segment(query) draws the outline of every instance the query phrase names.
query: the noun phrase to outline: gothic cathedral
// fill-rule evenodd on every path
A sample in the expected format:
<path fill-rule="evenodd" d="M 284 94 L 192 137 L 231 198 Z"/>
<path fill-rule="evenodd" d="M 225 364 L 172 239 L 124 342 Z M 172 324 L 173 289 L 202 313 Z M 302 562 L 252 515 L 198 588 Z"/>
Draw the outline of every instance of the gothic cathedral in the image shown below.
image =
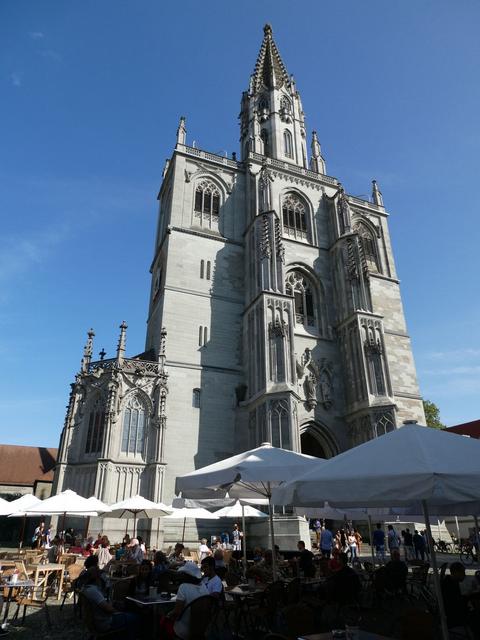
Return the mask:
<path fill-rule="evenodd" d="M 280 56 L 268 24 L 253 74 L 241 100 L 240 127 L 241 159 L 223 157 L 188 145 L 185 118 L 180 118 L 175 149 L 165 167 L 159 195 L 159 213 L 153 261 L 145 352 L 130 358 L 125 356 L 127 325 L 122 322 L 116 358 L 92 361 L 94 332 L 89 332 L 80 371 L 72 385 L 56 472 L 56 492 L 67 488 L 112 503 L 138 493 L 152 500 L 170 503 L 176 476 L 267 441 L 277 446 L 328 458 L 352 446 L 402 426 L 405 421 L 425 421 L 402 304 L 382 195 L 375 180 L 370 201 L 348 195 L 339 180 L 329 176 L 316 132 L 312 131 L 309 160 L 304 114 L 299 93 Z"/>

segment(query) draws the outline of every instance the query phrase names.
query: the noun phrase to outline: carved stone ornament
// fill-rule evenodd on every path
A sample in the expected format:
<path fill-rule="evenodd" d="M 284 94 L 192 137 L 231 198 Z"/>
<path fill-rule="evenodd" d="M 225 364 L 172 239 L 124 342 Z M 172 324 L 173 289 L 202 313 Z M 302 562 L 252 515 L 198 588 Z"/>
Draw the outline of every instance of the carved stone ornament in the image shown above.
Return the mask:
<path fill-rule="evenodd" d="M 310 412 L 319 402 L 328 411 L 333 404 L 333 367 L 332 363 L 323 358 L 318 362 L 314 360 L 310 349 L 306 348 L 300 359 L 296 361 L 296 371 L 299 382 L 303 387 L 305 395 L 305 406 Z M 301 381 L 304 377 L 303 386 Z"/>
<path fill-rule="evenodd" d="M 272 206 L 271 183 L 274 179 L 271 172 L 268 167 L 265 160 L 259 173 L 259 212 L 261 213 L 272 210 Z"/>
<path fill-rule="evenodd" d="M 261 259 L 267 258 L 268 260 L 271 256 L 271 252 L 270 231 L 269 227 L 268 216 L 264 215 L 262 223 L 262 234 L 259 245 Z"/>

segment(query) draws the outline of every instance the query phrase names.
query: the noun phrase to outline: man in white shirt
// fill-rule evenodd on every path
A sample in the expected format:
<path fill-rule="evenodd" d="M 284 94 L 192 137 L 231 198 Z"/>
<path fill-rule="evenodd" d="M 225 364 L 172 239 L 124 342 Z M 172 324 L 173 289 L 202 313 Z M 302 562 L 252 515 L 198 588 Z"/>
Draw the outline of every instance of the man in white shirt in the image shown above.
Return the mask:
<path fill-rule="evenodd" d="M 199 547 L 199 556 L 200 564 L 203 560 L 203 559 L 207 557 L 212 555 L 212 551 L 210 549 L 207 545 L 207 539 L 203 538 Z"/>
<path fill-rule="evenodd" d="M 191 610 L 188 606 L 191 602 L 203 596 L 208 596 L 208 590 L 202 583 L 202 574 L 197 565 L 192 562 L 186 562 L 183 566 L 178 569 L 177 574 L 185 580 L 179 587 L 176 598 L 176 602 L 174 610 L 168 615 L 174 622 L 174 634 L 183 640 L 189 640 L 190 636 L 190 618 Z"/>
<path fill-rule="evenodd" d="M 135 561 L 137 564 L 141 564 L 141 563 L 144 558 L 144 554 L 140 546 L 138 539 L 133 538 L 128 546 L 128 552 L 127 559 Z"/>
<path fill-rule="evenodd" d="M 220 577 L 216 574 L 215 567 L 215 559 L 210 556 L 203 559 L 201 563 L 201 569 L 204 575 L 202 582 L 206 587 L 209 594 L 216 598 L 220 598 L 223 592 L 223 585 Z"/>

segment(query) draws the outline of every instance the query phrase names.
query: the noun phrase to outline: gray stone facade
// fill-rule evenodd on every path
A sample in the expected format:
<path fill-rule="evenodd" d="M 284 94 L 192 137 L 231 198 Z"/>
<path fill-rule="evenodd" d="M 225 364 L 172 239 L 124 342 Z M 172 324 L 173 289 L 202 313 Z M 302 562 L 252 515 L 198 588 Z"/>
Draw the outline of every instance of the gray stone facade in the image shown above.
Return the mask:
<path fill-rule="evenodd" d="M 131 359 L 124 357 L 126 326 L 122 325 L 117 358 L 91 362 L 93 335 L 89 335 L 81 370 L 73 383 L 56 474 L 56 489 L 70 488 L 112 503 L 138 491 L 149 499 L 171 502 L 176 476 L 264 442 L 325 457 L 401 426 L 405 420 L 425 421 L 406 327 L 382 194 L 374 180 L 371 201 L 349 196 L 336 178 L 328 176 L 317 135 L 313 131 L 308 162 L 303 108 L 294 80 L 287 72 L 267 24 L 254 73 L 241 101 L 241 159 L 227 158 L 187 145 L 185 118 L 180 119 L 175 150 L 165 166 L 160 194 L 145 352 Z"/>

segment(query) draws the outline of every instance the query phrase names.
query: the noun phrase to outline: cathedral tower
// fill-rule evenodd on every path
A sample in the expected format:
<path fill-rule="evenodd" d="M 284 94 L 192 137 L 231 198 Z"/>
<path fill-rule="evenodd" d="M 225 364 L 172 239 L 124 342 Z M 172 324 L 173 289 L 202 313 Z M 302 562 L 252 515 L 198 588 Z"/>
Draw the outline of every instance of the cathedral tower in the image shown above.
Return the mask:
<path fill-rule="evenodd" d="M 312 130 L 308 157 L 305 121 L 300 94 L 279 53 L 270 26 L 266 25 L 255 68 L 240 104 L 240 160 L 211 153 L 188 144 L 186 118 L 180 118 L 174 151 L 164 168 L 152 265 L 145 352 L 130 359 L 125 354 L 126 325 L 122 324 L 116 358 L 92 361 L 93 332 L 89 333 L 80 371 L 74 382 L 61 441 L 56 479 L 57 489 L 71 488 L 113 503 L 138 491 L 152 500 L 172 501 L 175 477 L 268 440 L 276 445 L 328 458 L 356 444 L 402 426 L 405 420 L 425 421 L 388 230 L 388 216 L 378 184 L 373 180 L 371 200 L 350 196 L 338 179 L 328 175 L 317 132 Z"/>

